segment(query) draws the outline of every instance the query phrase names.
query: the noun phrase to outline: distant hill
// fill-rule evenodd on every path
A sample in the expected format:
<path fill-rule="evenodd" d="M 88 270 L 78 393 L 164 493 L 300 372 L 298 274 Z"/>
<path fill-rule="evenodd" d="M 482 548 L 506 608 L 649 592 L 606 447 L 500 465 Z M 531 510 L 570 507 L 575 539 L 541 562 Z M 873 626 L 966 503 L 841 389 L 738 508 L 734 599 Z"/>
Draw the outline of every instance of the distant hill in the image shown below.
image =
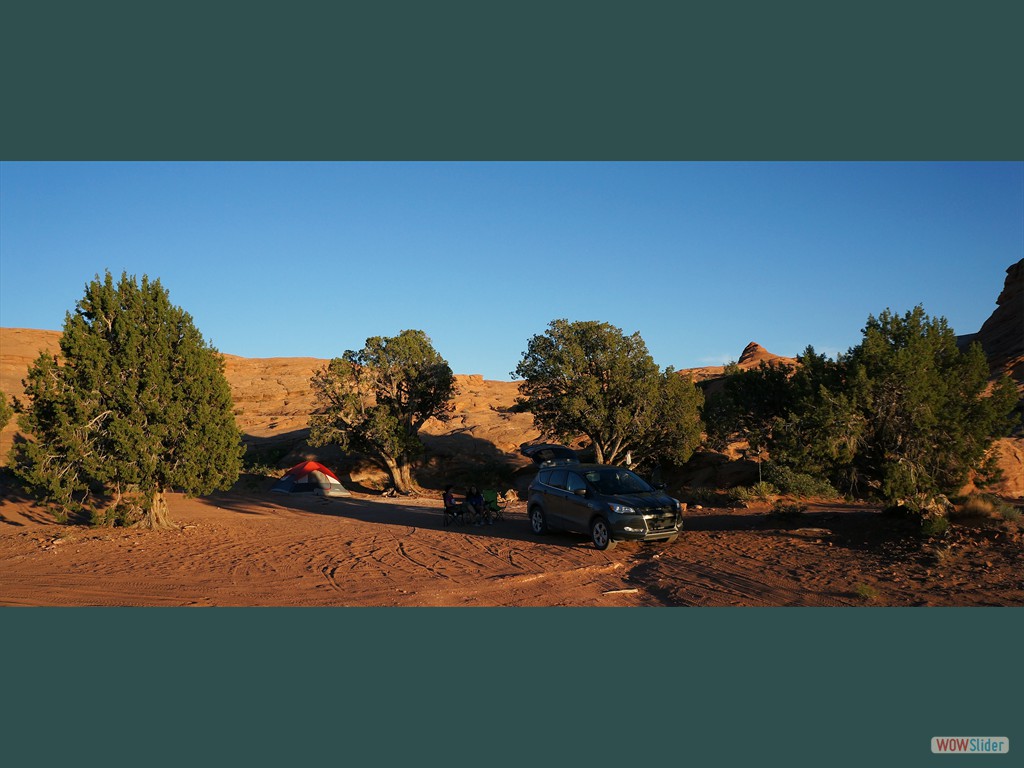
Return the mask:
<path fill-rule="evenodd" d="M 773 354 L 752 340 L 743 350 L 736 362 L 737 366 L 742 370 L 749 370 L 755 368 L 761 363 L 775 363 L 796 365 L 796 359 Z M 702 366 L 704 367 L 686 368 L 680 369 L 678 373 L 691 376 L 696 383 L 719 378 L 725 375 L 725 366 Z"/>

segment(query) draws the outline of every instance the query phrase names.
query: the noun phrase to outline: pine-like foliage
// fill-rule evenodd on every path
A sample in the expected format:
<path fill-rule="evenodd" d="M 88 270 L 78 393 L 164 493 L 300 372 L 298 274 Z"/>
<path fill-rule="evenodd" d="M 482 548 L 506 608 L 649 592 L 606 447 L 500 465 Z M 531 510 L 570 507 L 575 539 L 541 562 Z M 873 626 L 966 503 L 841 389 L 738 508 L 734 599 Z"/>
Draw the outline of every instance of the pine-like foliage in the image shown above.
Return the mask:
<path fill-rule="evenodd" d="M 700 440 L 702 427 L 699 414 L 703 396 L 690 380 L 669 369 L 660 372 L 638 332 L 628 336 L 607 322 L 553 320 L 545 333 L 532 337 L 513 375 L 521 379 L 519 404 L 534 415 L 536 425 L 548 436 L 568 442 L 581 434 L 591 439 L 599 463 L 617 463 L 630 453 L 635 463 L 684 463 Z"/>
<path fill-rule="evenodd" d="M 971 469 L 981 469 L 983 456 L 994 438 L 1009 433 L 1016 392 L 1012 382 L 1004 376 L 988 395 L 989 367 L 981 346 L 975 343 L 964 353 L 957 348 L 956 335 L 943 318 L 928 318 L 920 306 L 900 317 L 887 311 L 868 319 L 861 344 L 851 351 L 847 365 L 847 382 L 852 401 L 860 405 L 866 422 L 853 463 L 859 474 L 875 482 L 887 500 L 904 500 L 920 494 L 956 491 L 966 480 Z"/>
<path fill-rule="evenodd" d="M 1013 383 L 1007 376 L 990 385 L 989 366 L 980 345 L 974 344 L 966 352 L 958 349 L 956 336 L 944 318 L 930 318 L 920 306 L 899 317 L 887 310 L 867 319 L 861 343 L 833 362 L 808 347 L 793 374 L 781 376 L 766 366 L 731 377 L 723 394 L 709 404 L 707 416 L 715 435 L 720 439 L 763 439 L 774 462 L 800 473 L 826 478 L 837 488 L 854 494 L 877 496 L 891 502 L 913 504 L 939 493 L 955 493 L 974 472 L 980 480 L 988 473 L 985 456 L 994 439 L 1010 433 L 1017 396 Z"/>
<path fill-rule="evenodd" d="M 172 305 L 160 281 L 123 275 L 116 284 L 109 272 L 89 283 L 74 312 L 66 314 L 59 358 L 42 354 L 29 369 L 25 383 L 28 406 L 19 423 L 35 440 L 16 445 L 12 453 L 13 465 L 23 481 L 46 499 L 67 509 L 85 506 L 107 522 L 143 522 L 155 527 L 166 525 L 164 492 L 175 489 L 198 495 L 230 487 L 240 472 L 243 447 L 233 414 L 231 394 L 219 353 L 205 342 L 187 312 Z"/>
<path fill-rule="evenodd" d="M 763 446 L 770 439 L 778 417 L 793 408 L 794 389 L 790 381 L 794 367 L 783 363 L 762 361 L 755 369 L 743 370 L 735 366 L 728 367 L 721 393 L 708 398 L 704 409 L 709 447 L 721 450 L 731 442 L 746 440 L 755 449 Z"/>
<path fill-rule="evenodd" d="M 316 411 L 311 415 L 309 443 L 314 446 L 336 444 L 344 450 L 353 450 L 368 456 L 388 472 L 397 491 L 413 491 L 412 462 L 425 451 L 418 433 L 428 419 L 448 420 L 452 409 L 451 400 L 455 392 L 455 380 L 449 365 L 434 348 L 428 336 L 422 330 L 406 330 L 394 337 L 370 337 L 360 351 L 347 350 L 342 357 L 335 358 L 311 379 Z"/>

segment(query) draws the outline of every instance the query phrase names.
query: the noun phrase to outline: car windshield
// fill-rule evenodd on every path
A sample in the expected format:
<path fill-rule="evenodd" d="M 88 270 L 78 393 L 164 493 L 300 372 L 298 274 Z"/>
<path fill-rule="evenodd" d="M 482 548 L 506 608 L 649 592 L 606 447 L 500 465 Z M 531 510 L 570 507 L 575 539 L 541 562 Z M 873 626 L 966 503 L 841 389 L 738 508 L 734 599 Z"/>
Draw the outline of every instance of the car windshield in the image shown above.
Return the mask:
<path fill-rule="evenodd" d="M 654 490 L 648 483 L 631 471 L 619 468 L 607 468 L 588 471 L 585 476 L 588 482 L 601 494 L 612 495 L 627 494 L 649 492 Z"/>

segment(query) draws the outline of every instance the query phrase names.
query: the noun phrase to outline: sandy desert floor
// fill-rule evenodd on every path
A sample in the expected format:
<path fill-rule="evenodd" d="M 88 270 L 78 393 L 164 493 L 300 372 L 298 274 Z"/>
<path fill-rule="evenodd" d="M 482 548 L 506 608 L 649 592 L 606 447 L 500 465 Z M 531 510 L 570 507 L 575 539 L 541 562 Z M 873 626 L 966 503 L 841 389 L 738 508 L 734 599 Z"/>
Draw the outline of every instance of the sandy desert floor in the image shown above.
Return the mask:
<path fill-rule="evenodd" d="M 0 605 L 67 606 L 961 606 L 1024 606 L 1024 547 L 1020 530 L 958 526 L 940 542 L 927 540 L 874 510 L 854 507 L 812 507 L 796 520 L 780 521 L 759 510 L 707 509 L 687 512 L 687 531 L 673 545 L 626 543 L 600 553 L 584 538 L 560 533 L 537 538 L 530 533 L 522 503 L 514 504 L 494 526 L 443 527 L 439 499 L 388 499 L 359 493 L 343 500 L 253 492 L 234 492 L 201 499 L 170 498 L 171 515 L 180 529 L 160 531 L 57 525 L 49 514 L 21 499 L 0 498 Z"/>

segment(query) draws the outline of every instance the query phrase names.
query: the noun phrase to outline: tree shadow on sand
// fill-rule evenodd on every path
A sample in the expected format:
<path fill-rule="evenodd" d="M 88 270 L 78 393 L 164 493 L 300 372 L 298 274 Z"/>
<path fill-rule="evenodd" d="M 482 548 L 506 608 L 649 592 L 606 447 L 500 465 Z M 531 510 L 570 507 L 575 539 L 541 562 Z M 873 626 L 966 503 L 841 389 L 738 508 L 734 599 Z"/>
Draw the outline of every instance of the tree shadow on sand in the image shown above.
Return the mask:
<path fill-rule="evenodd" d="M 53 511 L 28 492 L 9 468 L 3 466 L 0 470 L 0 525 L 21 526 L 28 524 L 54 524 L 58 521 Z M 68 524 L 84 524 L 88 522 L 87 516 L 79 515 L 69 515 Z"/>
<path fill-rule="evenodd" d="M 921 540 L 920 527 L 908 518 L 887 515 L 878 508 L 839 503 L 788 515 L 763 512 L 730 513 L 726 511 L 684 516 L 684 531 L 744 531 L 763 534 L 774 539 L 784 538 L 819 539 L 848 550 L 881 553 L 897 548 L 902 552 L 912 552 L 918 550 Z"/>
<path fill-rule="evenodd" d="M 473 485 L 483 488 L 494 488 L 502 491 L 522 485 L 518 478 L 528 463 L 524 457 L 501 450 L 492 441 L 475 436 L 470 429 L 460 428 L 441 435 L 421 434 L 426 453 L 413 464 L 412 473 L 416 482 L 426 491 L 436 491 L 439 498 L 444 487 L 449 483 L 461 488 Z M 273 436 L 243 435 L 248 462 L 273 467 L 279 470 L 278 479 L 289 468 L 300 461 L 311 460 L 322 463 L 336 473 L 344 486 L 351 491 L 368 495 L 377 494 L 391 483 L 385 471 L 370 458 L 356 453 L 344 453 L 334 446 L 312 447 L 307 444 L 309 430 L 297 430 Z M 255 490 L 253 477 L 243 477 L 238 489 Z"/>
<path fill-rule="evenodd" d="M 334 517 L 404 529 L 414 528 L 438 530 L 452 536 L 474 536 L 515 541 L 538 543 L 570 548 L 590 545 L 589 538 L 554 532 L 539 538 L 531 533 L 525 511 L 505 509 L 503 520 L 496 521 L 491 525 L 476 525 L 472 523 L 445 526 L 444 516 L 439 494 L 436 503 L 421 497 L 405 497 L 395 500 L 379 497 L 367 498 L 358 496 L 329 498 L 308 493 L 288 494 L 269 492 L 226 492 L 201 498 L 200 502 L 243 515 L 256 516 L 273 516 L 281 510 L 306 514 Z"/>

